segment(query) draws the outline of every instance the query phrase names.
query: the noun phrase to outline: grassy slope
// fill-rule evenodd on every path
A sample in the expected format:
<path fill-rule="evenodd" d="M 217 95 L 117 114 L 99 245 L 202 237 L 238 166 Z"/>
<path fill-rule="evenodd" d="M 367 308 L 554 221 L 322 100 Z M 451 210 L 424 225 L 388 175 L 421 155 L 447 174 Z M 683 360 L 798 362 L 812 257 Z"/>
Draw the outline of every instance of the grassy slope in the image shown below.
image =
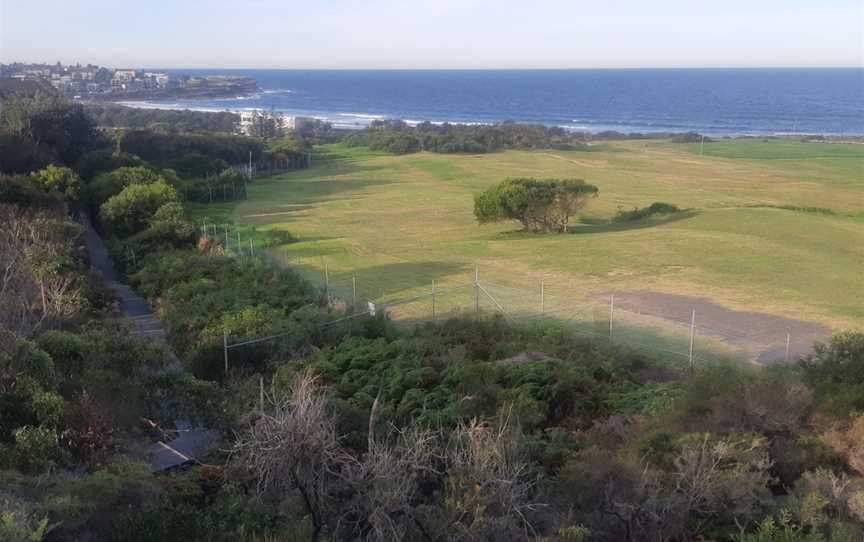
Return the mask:
<path fill-rule="evenodd" d="M 356 273 L 361 296 L 375 297 L 406 288 L 424 287 L 433 280 L 469 278 L 477 261 L 486 279 L 531 287 L 544 277 L 552 287 L 571 287 L 581 293 L 612 289 L 645 288 L 710 297 L 728 306 L 816 320 L 837 326 L 864 324 L 864 224 L 859 215 L 864 209 L 864 146 L 786 142 L 737 141 L 706 144 L 704 157 L 697 146 L 648 141 L 600 144 L 592 152 L 514 151 L 479 156 L 422 154 L 398 157 L 333 146 L 326 149 L 328 158 L 311 169 L 253 183 L 249 189 L 250 199 L 235 208 L 235 220 L 260 227 L 286 228 L 303 240 L 284 249 L 288 257 L 317 272 L 326 261 L 334 279 Z M 514 223 L 479 227 L 472 217 L 472 195 L 507 176 L 581 177 L 601 187 L 601 195 L 584 211 L 586 216 L 606 218 L 623 209 L 663 200 L 694 210 L 680 219 L 658 224 L 634 224 L 629 228 L 581 225 L 577 235 L 527 236 L 514 231 Z M 835 216 L 750 206 L 761 204 L 831 208 Z"/>

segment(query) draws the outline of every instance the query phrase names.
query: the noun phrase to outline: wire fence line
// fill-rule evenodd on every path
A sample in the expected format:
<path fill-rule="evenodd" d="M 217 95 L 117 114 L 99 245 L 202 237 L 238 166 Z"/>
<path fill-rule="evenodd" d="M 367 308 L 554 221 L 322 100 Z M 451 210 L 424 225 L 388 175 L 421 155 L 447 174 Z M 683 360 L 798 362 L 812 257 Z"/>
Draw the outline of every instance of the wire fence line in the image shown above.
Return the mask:
<path fill-rule="evenodd" d="M 599 344 L 615 345 L 671 357 L 690 371 L 698 363 L 729 356 L 754 360 L 760 351 L 773 351 L 776 361 L 790 361 L 792 333 L 761 336 L 757 333 L 712 321 L 710 326 L 701 322 L 699 308 L 691 307 L 686 314 L 658 315 L 656 310 L 636 310 L 617 305 L 615 293 L 604 296 L 586 294 L 573 281 L 541 280 L 527 287 L 525 282 L 513 284 L 513 275 L 493 268 L 485 270 L 479 266 L 426 281 L 427 274 L 423 277 L 409 274 L 399 279 L 376 277 L 343 269 L 331 269 L 326 257 L 303 257 L 282 252 L 269 252 L 263 247 L 256 247 L 251 237 L 247 241 L 239 229 L 228 225 L 204 225 L 202 232 L 220 243 L 228 253 L 241 257 L 263 258 L 275 266 L 294 268 L 323 291 L 330 307 L 345 315 L 324 325 L 333 326 L 365 316 L 385 313 L 397 323 L 416 323 L 439 320 L 466 314 L 500 314 L 510 322 L 521 325 L 556 324 Z M 224 352 L 238 348 L 279 338 L 281 334 L 231 343 L 226 335 Z"/>

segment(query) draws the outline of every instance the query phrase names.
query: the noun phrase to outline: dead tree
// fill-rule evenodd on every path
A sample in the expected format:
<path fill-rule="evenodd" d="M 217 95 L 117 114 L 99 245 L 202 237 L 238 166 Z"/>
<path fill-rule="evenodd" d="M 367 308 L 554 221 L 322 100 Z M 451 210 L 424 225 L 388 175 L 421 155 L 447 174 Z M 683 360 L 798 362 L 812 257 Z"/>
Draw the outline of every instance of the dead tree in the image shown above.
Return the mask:
<path fill-rule="evenodd" d="M 236 454 L 257 480 L 257 491 L 259 498 L 269 497 L 281 501 L 295 494 L 299 494 L 312 521 L 314 538 L 318 539 L 325 524 L 331 493 L 337 478 L 339 467 L 345 460 L 344 452 L 340 449 L 336 431 L 336 419 L 328 410 L 328 395 L 309 371 L 297 377 L 289 390 L 283 393 L 275 391 L 265 394 L 264 408 L 256 422 L 244 433 L 238 436 L 234 448 Z"/>

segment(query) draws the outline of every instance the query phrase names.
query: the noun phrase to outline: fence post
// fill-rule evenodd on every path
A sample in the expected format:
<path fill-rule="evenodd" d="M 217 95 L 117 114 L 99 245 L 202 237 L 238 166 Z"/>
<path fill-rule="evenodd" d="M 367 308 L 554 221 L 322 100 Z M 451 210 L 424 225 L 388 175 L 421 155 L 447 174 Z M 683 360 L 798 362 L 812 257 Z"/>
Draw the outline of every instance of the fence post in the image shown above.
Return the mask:
<path fill-rule="evenodd" d="M 435 281 L 433 278 L 432 283 L 431 297 L 432 309 L 432 317 L 433 323 L 436 319 L 436 294 Z"/>
<path fill-rule="evenodd" d="M 610 308 L 609 331 L 609 342 L 611 346 L 613 339 L 613 329 L 614 307 L 614 293 L 610 297 Z"/>
<path fill-rule="evenodd" d="M 225 249 L 228 250 L 229 246 L 229 227 L 226 223 L 225 227 L 225 236 L 224 234 L 225 242 Z"/>
<path fill-rule="evenodd" d="M 227 328 L 223 327 L 223 342 L 224 364 L 224 370 L 226 374 L 228 370 L 228 341 Z"/>
<path fill-rule="evenodd" d="M 356 308 L 356 275 L 352 275 L 352 310 Z"/>
<path fill-rule="evenodd" d="M 242 251 L 241 234 L 239 230 L 237 232 L 237 250 L 240 257 L 243 255 Z"/>
<path fill-rule="evenodd" d="M 787 332 L 786 336 L 785 349 L 785 361 L 789 363 L 790 357 L 790 348 L 791 334 Z"/>
<path fill-rule="evenodd" d="M 689 368 L 692 377 L 694 370 L 694 361 L 693 356 L 695 333 L 695 318 L 696 312 L 694 307 L 691 314 L 690 338 L 689 345 Z"/>
<path fill-rule="evenodd" d="M 479 292 L 480 294 L 479 285 L 479 265 L 475 264 L 475 279 L 474 283 L 475 289 L 475 314 L 479 314 Z"/>
<path fill-rule="evenodd" d="M 253 239 L 250 238 L 249 244 L 250 248 L 250 257 L 253 257 L 254 255 Z"/>
<path fill-rule="evenodd" d="M 325 291 L 325 295 L 329 296 L 329 273 L 327 264 L 325 262 L 324 267 Z"/>

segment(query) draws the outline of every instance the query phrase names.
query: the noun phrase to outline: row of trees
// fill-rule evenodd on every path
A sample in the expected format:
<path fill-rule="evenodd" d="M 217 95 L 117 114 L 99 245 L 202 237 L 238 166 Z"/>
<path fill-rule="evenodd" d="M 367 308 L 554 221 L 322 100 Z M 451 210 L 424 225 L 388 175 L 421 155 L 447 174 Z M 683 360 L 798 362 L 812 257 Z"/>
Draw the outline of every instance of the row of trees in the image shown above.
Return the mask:
<path fill-rule="evenodd" d="M 84 106 L 87 113 L 94 119 L 98 126 L 108 128 L 147 129 L 159 132 L 179 132 L 232 134 L 236 132 L 240 121 L 240 116 L 236 113 L 225 111 L 218 112 L 141 108 L 136 108 L 108 103 L 89 103 Z"/>
<path fill-rule="evenodd" d="M 496 124 L 469 125 L 465 124 L 434 124 L 427 122 L 411 126 L 402 121 L 375 121 L 369 128 L 343 137 L 344 144 L 348 146 L 363 146 L 396 154 L 408 154 L 423 151 L 442 153 L 483 153 L 509 149 L 555 149 L 570 150 L 587 148 L 579 139 L 561 128 L 508 122 Z"/>
<path fill-rule="evenodd" d="M 4 101 L 0 110 L 0 171 L 8 173 L 28 173 L 54 162 L 69 165 L 73 164 L 86 153 L 106 144 L 107 140 L 98 131 L 95 123 L 80 104 L 71 104 L 60 96 L 38 93 L 34 95 L 16 95 Z"/>

